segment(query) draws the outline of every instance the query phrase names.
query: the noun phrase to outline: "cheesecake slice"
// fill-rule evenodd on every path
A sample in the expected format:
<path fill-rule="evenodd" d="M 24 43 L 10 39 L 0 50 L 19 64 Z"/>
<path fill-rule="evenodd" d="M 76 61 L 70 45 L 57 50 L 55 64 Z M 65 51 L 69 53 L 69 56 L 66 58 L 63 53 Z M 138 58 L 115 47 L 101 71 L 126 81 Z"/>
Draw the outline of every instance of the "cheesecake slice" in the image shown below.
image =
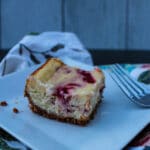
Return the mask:
<path fill-rule="evenodd" d="M 29 105 L 32 111 L 40 115 L 44 116 L 48 118 L 54 119 L 75 124 L 84 125 L 88 123 L 92 118 L 95 112 L 97 107 L 101 100 L 104 87 L 104 75 L 100 69 L 96 68 L 91 71 L 86 71 L 79 68 L 71 67 L 64 64 L 60 59 L 52 58 L 48 60 L 47 59 L 46 63 L 32 73 L 28 78 L 26 82 L 25 91 L 25 95 L 29 101 Z"/>

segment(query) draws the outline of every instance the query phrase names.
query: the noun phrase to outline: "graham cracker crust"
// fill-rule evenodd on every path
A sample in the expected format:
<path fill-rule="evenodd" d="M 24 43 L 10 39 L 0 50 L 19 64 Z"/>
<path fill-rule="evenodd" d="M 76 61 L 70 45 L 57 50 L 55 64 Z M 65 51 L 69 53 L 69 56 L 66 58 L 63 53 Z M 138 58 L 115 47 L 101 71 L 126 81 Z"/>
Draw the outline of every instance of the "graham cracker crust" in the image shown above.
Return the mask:
<path fill-rule="evenodd" d="M 98 102 L 95 107 L 95 108 L 92 112 L 90 116 L 85 120 L 80 119 L 80 120 L 72 118 L 66 117 L 68 118 L 61 117 L 54 114 L 50 114 L 46 112 L 46 111 L 42 109 L 30 102 L 29 104 L 30 108 L 33 112 L 38 114 L 47 118 L 52 119 L 63 122 L 74 124 L 84 126 L 89 123 L 90 120 L 94 119 L 94 117 L 97 111 L 98 106 L 100 103 L 100 101 L 98 101 Z"/>
<path fill-rule="evenodd" d="M 98 101 L 95 107 L 89 117 L 85 119 L 76 119 L 68 117 L 62 117 L 58 116 L 55 114 L 51 114 L 47 113 L 47 112 L 36 105 L 34 104 L 33 103 L 29 95 L 26 91 L 25 89 L 25 96 L 28 98 L 29 102 L 29 106 L 32 111 L 33 112 L 40 115 L 50 119 L 52 119 L 63 122 L 74 124 L 82 126 L 88 125 L 87 124 L 91 121 L 89 120 L 93 120 L 99 106 L 101 101 L 102 101 L 101 99 Z"/>

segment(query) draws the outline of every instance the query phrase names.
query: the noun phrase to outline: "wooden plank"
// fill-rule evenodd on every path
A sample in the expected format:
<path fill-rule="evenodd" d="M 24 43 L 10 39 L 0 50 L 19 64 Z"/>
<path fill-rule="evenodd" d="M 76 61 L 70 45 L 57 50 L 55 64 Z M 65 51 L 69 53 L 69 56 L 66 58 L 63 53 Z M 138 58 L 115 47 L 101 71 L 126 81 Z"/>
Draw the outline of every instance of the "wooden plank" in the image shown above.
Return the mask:
<path fill-rule="evenodd" d="M 126 9 L 126 0 L 93 0 L 95 1 L 88 0 L 84 1 L 76 0 L 66 0 L 65 3 L 65 30 L 75 32 L 80 38 L 86 46 L 86 47 L 91 48 L 104 48 L 106 49 L 111 48 L 116 49 L 125 48 L 125 25 L 126 13 L 125 15 Z"/>
<path fill-rule="evenodd" d="M 128 24 L 128 48 L 131 49 L 138 49 L 140 50 L 145 49 L 150 50 L 150 21 L 149 17 L 150 13 L 150 1 L 148 0 L 129 0 L 129 4 L 128 9 L 129 7 Z"/>
<path fill-rule="evenodd" d="M 61 1 L 59 0 L 32 0 L 24 0 L 26 1 L 20 0 L 9 0 L 11 1 L 5 0 L 1 0 L 2 4 L 2 30 L 2 48 L 9 48 L 11 47 L 17 42 L 25 35 L 28 33 L 33 32 L 39 32 L 57 30 L 57 31 L 61 30 Z"/>

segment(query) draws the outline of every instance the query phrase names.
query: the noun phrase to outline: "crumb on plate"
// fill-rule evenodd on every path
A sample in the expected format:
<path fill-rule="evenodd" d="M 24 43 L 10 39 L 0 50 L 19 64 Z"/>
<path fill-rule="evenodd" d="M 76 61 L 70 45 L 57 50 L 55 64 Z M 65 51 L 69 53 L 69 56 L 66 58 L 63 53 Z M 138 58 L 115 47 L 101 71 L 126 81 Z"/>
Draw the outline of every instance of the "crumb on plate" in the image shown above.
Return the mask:
<path fill-rule="evenodd" d="M 19 110 L 17 108 L 13 108 L 13 112 L 15 113 L 19 113 Z"/>
<path fill-rule="evenodd" d="M 0 106 L 7 106 L 9 104 L 5 101 L 1 101 L 0 104 Z"/>

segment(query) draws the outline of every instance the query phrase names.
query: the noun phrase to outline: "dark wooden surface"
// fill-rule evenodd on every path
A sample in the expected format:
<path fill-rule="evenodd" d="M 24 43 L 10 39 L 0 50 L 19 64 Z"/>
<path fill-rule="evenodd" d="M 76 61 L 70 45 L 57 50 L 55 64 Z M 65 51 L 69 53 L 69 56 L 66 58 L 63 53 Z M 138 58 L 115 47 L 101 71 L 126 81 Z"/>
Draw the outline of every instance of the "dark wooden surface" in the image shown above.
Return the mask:
<path fill-rule="evenodd" d="M 131 50 L 127 51 L 121 50 L 122 51 L 118 50 L 103 50 L 93 49 L 91 50 L 90 48 L 89 52 L 92 54 L 93 60 L 95 65 L 99 65 L 115 63 L 132 63 L 130 64 L 137 63 L 150 63 L 150 51 L 143 50 L 143 51 L 136 50 L 132 50 L 131 52 Z M 4 50 L 0 50 L 0 59 L 1 61 L 2 57 L 6 55 L 8 51 L 8 50 L 4 49 L 6 50 L 2 49 Z"/>
<path fill-rule="evenodd" d="M 6 55 L 8 51 L 6 50 L 0 50 L 0 60 Z"/>
<path fill-rule="evenodd" d="M 130 64 L 137 63 L 150 63 L 150 51 L 142 50 L 143 51 L 135 50 L 120 50 L 122 51 L 118 50 L 98 50 L 94 49 L 96 50 L 90 50 L 91 53 L 93 57 L 94 63 L 94 64 L 98 65 L 103 64 L 120 63 L 132 63 Z"/>

